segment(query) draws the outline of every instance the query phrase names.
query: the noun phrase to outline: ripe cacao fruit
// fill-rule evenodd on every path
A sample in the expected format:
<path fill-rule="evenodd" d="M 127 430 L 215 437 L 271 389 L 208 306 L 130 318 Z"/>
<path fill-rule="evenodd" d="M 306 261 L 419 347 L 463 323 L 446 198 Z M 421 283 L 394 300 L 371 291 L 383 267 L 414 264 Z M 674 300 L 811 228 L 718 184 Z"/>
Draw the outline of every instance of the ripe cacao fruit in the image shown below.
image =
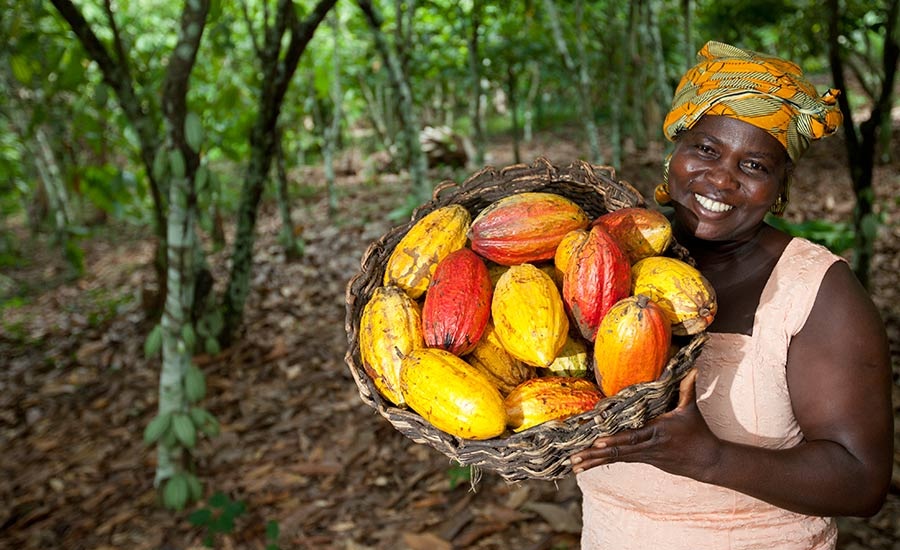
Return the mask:
<path fill-rule="evenodd" d="M 601 391 L 588 379 L 551 376 L 528 379 L 515 388 L 504 400 L 508 425 L 516 433 L 551 420 L 562 420 L 589 411 L 594 408 L 603 397 Z"/>
<path fill-rule="evenodd" d="M 500 391 L 502 395 L 506 395 L 522 382 L 535 376 L 535 369 L 525 364 L 514 357 L 504 348 L 496 333 L 493 322 L 489 321 L 481 338 L 472 352 L 465 357 L 466 361 L 486 375 Z"/>
<path fill-rule="evenodd" d="M 705 330 L 713 320 L 717 311 L 716 293 L 711 284 L 696 268 L 678 259 L 661 256 L 652 256 L 639 261 L 632 266 L 632 294 L 645 294 L 665 310 L 672 326 L 672 333 L 678 335 L 693 335 Z"/>
<path fill-rule="evenodd" d="M 611 306 L 631 293 L 631 266 L 627 257 L 614 239 L 601 226 L 594 226 L 582 244 L 573 251 L 566 267 L 563 280 L 563 297 L 567 308 L 583 337 L 592 342 L 600 322 Z"/>
<path fill-rule="evenodd" d="M 561 296 L 551 277 L 533 265 L 528 263 L 512 266 L 500 277 L 494 290 L 492 302 L 492 316 L 497 334 L 505 349 L 516 358 L 534 367 L 546 367 L 550 365 L 566 341 L 569 324 Z"/>
<path fill-rule="evenodd" d="M 404 404 L 399 384 L 399 376 L 402 359 L 414 349 L 425 347 L 421 323 L 421 316 L 418 304 L 398 287 L 391 285 L 375 289 L 370 299 L 364 307 L 361 315 L 359 332 L 360 354 L 364 369 L 380 393 L 390 401 L 400 407 Z"/>
<path fill-rule="evenodd" d="M 585 343 L 580 339 L 572 338 L 570 335 L 554 360 L 548 367 L 549 375 L 582 378 L 586 376 L 590 367 L 590 357 L 588 349 Z"/>
<path fill-rule="evenodd" d="M 494 202 L 479 213 L 472 222 L 469 233 L 472 249 L 483 257 L 502 265 L 514 265 L 552 259 L 561 240 L 569 231 L 586 228 L 591 219 L 578 204 L 558 194 L 539 192 L 527 192 L 504 197 Z"/>
<path fill-rule="evenodd" d="M 659 211 L 646 208 L 628 207 L 604 214 L 593 221 L 592 225 L 601 225 L 615 239 L 626 254 L 632 264 L 646 257 L 660 255 L 666 251 L 673 241 L 672 227 L 668 219 Z"/>
<path fill-rule="evenodd" d="M 454 204 L 436 209 L 418 220 L 400 240 L 393 250 L 387 261 L 383 284 L 393 284 L 405 290 L 412 298 L 417 299 L 424 293 L 428 286 L 438 263 L 450 253 L 466 246 L 467 233 L 471 222 L 471 214 L 461 205 Z"/>
<path fill-rule="evenodd" d="M 597 382 L 605 395 L 612 396 L 629 385 L 656 380 L 661 374 L 668 360 L 671 337 L 670 323 L 663 309 L 644 295 L 625 297 L 611 308 L 600 324 L 594 346 L 594 367 Z"/>
<path fill-rule="evenodd" d="M 501 435 L 505 431 L 506 417 L 503 399 L 498 390 L 481 372 L 450 352 L 435 348 L 420 348 L 412 351 L 403 361 L 400 373 L 400 388 L 407 404 L 437 429 L 461 438 L 483 440 Z"/>
<path fill-rule="evenodd" d="M 422 313 L 424 338 L 427 346 L 441 348 L 460 356 L 470 352 L 474 348 L 481 337 L 490 316 L 491 299 L 493 290 L 487 268 L 481 258 L 468 248 L 463 248 L 451 253 L 438 263 L 431 282 L 426 293 Z"/>
<path fill-rule="evenodd" d="M 584 229 L 579 229 L 567 233 L 560 242 L 554 256 L 554 264 L 562 279 L 568 267 L 572 254 L 579 249 L 584 243 L 588 237 L 588 231 Z"/>

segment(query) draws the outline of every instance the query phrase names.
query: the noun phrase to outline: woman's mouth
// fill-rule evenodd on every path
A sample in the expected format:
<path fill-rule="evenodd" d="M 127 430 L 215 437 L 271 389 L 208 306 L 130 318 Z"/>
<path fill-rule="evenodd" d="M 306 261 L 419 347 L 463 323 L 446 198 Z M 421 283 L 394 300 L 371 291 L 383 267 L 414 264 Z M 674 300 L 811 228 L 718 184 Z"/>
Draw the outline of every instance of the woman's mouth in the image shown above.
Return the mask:
<path fill-rule="evenodd" d="M 732 209 L 733 206 L 714 200 L 696 193 L 694 195 L 697 202 L 704 208 L 709 211 L 719 213 L 726 212 Z"/>

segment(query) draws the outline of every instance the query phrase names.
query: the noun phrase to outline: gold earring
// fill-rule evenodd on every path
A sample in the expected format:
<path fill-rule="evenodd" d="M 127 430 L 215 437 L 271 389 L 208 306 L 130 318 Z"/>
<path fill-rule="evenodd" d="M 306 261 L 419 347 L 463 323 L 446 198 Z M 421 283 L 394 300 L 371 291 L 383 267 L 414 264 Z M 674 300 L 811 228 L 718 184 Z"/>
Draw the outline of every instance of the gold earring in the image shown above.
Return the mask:
<path fill-rule="evenodd" d="M 657 185 L 654 191 L 654 198 L 657 203 L 661 206 L 665 206 L 671 203 L 671 197 L 669 191 L 668 181 L 666 180 L 661 183 Z"/>
<path fill-rule="evenodd" d="M 771 213 L 776 216 L 781 216 L 785 211 L 787 206 L 787 202 L 786 198 L 782 192 L 777 198 L 775 202 L 770 209 Z"/>

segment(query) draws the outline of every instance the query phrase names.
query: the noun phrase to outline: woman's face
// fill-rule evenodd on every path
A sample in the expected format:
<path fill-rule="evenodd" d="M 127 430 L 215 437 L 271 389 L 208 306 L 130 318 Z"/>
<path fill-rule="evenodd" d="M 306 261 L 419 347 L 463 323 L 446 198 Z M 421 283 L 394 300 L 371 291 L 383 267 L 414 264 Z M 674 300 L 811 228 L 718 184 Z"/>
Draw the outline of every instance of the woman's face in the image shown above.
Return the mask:
<path fill-rule="evenodd" d="M 748 239 L 753 236 L 779 195 L 786 180 L 790 164 L 785 148 L 769 133 L 748 123 L 726 116 L 704 116 L 692 129 L 687 131 L 679 138 L 669 164 L 669 187 L 677 222 L 700 239 L 716 241 Z"/>

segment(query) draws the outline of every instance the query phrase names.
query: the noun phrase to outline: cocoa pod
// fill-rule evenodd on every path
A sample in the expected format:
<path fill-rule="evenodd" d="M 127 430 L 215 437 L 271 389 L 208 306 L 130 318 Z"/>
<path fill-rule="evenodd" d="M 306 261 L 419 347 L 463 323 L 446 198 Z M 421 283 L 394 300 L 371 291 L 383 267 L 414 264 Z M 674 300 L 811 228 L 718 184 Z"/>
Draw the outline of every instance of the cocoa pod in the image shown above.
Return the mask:
<path fill-rule="evenodd" d="M 588 379 L 551 376 L 528 379 L 515 388 L 504 400 L 508 426 L 516 433 L 552 420 L 562 420 L 589 411 L 594 408 L 603 397 L 601 391 Z"/>
<path fill-rule="evenodd" d="M 406 403 L 434 427 L 444 432 L 461 438 L 483 440 L 499 436 L 505 431 L 506 417 L 503 399 L 498 390 L 483 374 L 460 358 L 447 351 L 435 348 L 418 348 L 407 355 L 403 361 L 400 373 L 400 387 Z"/>
<path fill-rule="evenodd" d="M 558 376 L 582 378 L 586 376 L 591 366 L 591 355 L 586 344 L 580 339 L 574 338 L 570 335 L 552 363 L 548 367 L 549 375 Z"/>
<path fill-rule="evenodd" d="M 539 192 L 525 192 L 501 198 L 482 210 L 472 222 L 469 233 L 472 249 L 485 258 L 502 265 L 515 265 L 523 263 L 533 263 L 553 258 L 560 240 L 570 231 L 587 227 L 590 219 L 578 204 L 558 194 Z"/>
<path fill-rule="evenodd" d="M 592 226 L 600 225 L 614 238 L 628 257 L 632 264 L 646 257 L 661 255 L 667 250 L 673 241 L 673 235 L 671 223 L 660 211 L 646 208 L 630 207 L 613 211 L 602 215 L 592 222 Z"/>
<path fill-rule="evenodd" d="M 380 393 L 391 402 L 399 406 L 404 404 L 399 384 L 399 373 L 403 358 L 413 350 L 425 346 L 421 323 L 421 316 L 418 304 L 398 287 L 391 285 L 375 289 L 370 299 L 364 307 L 361 315 L 359 333 L 360 354 L 364 369 Z"/>
<path fill-rule="evenodd" d="M 628 296 L 614 305 L 601 322 L 594 345 L 594 368 L 597 382 L 604 394 L 608 396 L 614 395 L 624 388 L 634 384 L 656 380 L 661 374 L 668 360 L 671 340 L 671 331 L 668 319 L 662 308 L 645 295 Z"/>
<path fill-rule="evenodd" d="M 505 349 L 496 332 L 493 322 L 489 321 L 481 338 L 478 342 L 473 351 L 464 358 L 468 363 L 477 368 L 490 379 L 493 384 L 499 389 L 502 395 L 506 395 L 518 385 L 526 380 L 535 376 L 535 369 L 525 364 L 514 357 Z"/>
<path fill-rule="evenodd" d="M 438 263 L 430 285 L 426 293 L 422 313 L 424 338 L 427 346 L 441 348 L 460 356 L 470 352 L 474 348 L 481 337 L 490 316 L 491 299 L 493 290 L 487 268 L 481 258 L 468 248 L 463 248 L 451 253 Z"/>
<path fill-rule="evenodd" d="M 627 257 L 614 239 L 601 226 L 594 226 L 588 233 L 582 244 L 573 251 L 566 267 L 563 282 L 563 296 L 566 307 L 582 336 L 589 341 L 593 341 L 600 322 L 611 306 L 631 293 L 631 266 Z"/>
<path fill-rule="evenodd" d="M 450 253 L 466 246 L 467 232 L 471 222 L 471 214 L 461 205 L 454 204 L 434 210 L 417 221 L 400 240 L 389 256 L 386 265 L 383 283 L 396 285 L 408 293 L 412 298 L 417 299 L 426 291 L 438 263 Z"/>
<path fill-rule="evenodd" d="M 694 267 L 678 259 L 661 256 L 651 256 L 632 265 L 632 294 L 645 294 L 664 309 L 671 323 L 673 335 L 692 335 L 704 331 L 713 320 L 717 311 L 716 293 L 709 281 Z"/>
<path fill-rule="evenodd" d="M 492 302 L 492 316 L 497 334 L 505 349 L 516 358 L 534 367 L 546 367 L 551 364 L 566 341 L 569 324 L 561 296 L 551 277 L 533 265 L 528 263 L 512 266 L 500 277 L 494 290 Z"/>

